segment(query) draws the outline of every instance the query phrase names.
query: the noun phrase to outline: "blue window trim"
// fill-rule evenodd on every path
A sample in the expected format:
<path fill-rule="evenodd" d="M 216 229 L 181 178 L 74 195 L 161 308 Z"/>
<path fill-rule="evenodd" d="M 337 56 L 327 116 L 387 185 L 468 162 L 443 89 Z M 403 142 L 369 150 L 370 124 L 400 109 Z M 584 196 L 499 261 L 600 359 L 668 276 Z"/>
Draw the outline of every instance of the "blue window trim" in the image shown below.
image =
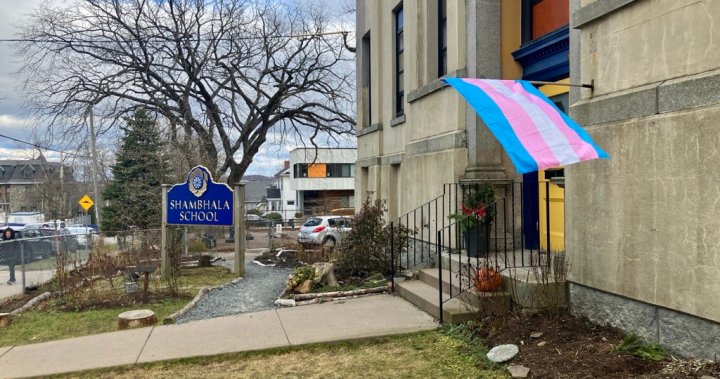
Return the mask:
<path fill-rule="evenodd" d="M 569 77 L 569 27 L 566 25 L 541 37 L 523 44 L 519 49 L 512 53 L 514 59 L 522 65 L 523 69 L 523 80 L 554 81 Z"/>

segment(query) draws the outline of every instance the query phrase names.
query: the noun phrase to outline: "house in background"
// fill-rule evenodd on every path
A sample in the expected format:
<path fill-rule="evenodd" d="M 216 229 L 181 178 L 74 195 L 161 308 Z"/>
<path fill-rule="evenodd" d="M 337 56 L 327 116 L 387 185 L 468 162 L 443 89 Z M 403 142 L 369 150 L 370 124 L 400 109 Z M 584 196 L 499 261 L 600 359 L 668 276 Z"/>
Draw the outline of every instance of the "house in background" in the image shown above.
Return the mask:
<path fill-rule="evenodd" d="M 290 166 L 290 161 L 284 161 L 283 168 L 275 175 L 276 181 L 275 185 L 267 189 L 268 212 L 276 212 L 281 214 L 283 220 L 289 220 L 295 218 L 296 213 L 300 212 L 301 208 L 297 200 L 297 190 L 291 189 L 292 173 Z"/>
<path fill-rule="evenodd" d="M 253 180 L 245 182 L 245 202 L 244 202 L 246 211 L 249 210 L 256 209 L 263 212 L 267 209 L 266 192 L 268 188 L 275 184 L 274 180 L 268 178 L 268 179 Z"/>
<path fill-rule="evenodd" d="M 53 219 L 66 218 L 78 214 L 79 208 L 77 201 L 80 197 L 74 175 L 74 171 L 71 166 L 63 165 L 59 162 L 49 162 L 41 154 L 37 159 L 17 160 L 0 160 L 0 210 L 7 212 L 41 212 L 48 218 Z"/>
<path fill-rule="evenodd" d="M 355 163 L 357 159 L 357 149 L 351 148 L 299 148 L 290 152 L 289 168 L 280 172 L 281 187 L 280 189 L 283 196 L 282 203 L 289 207 L 288 212 L 301 212 L 306 216 L 328 214 L 334 210 L 341 208 L 355 208 Z"/>

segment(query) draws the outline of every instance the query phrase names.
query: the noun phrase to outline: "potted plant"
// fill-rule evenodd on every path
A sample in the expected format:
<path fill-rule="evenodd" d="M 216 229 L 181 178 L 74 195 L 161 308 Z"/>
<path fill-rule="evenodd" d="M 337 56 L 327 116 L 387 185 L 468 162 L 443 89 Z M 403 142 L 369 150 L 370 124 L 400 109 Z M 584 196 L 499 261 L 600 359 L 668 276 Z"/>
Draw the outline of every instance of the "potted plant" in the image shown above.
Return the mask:
<path fill-rule="evenodd" d="M 489 251 L 490 233 L 490 224 L 494 216 L 495 198 L 493 186 L 488 182 L 482 182 L 475 187 L 470 189 L 461 204 L 461 213 L 452 214 L 448 216 L 451 220 L 456 220 L 459 227 L 463 233 L 466 251 L 470 257 L 476 257 L 480 255 L 487 256 Z"/>

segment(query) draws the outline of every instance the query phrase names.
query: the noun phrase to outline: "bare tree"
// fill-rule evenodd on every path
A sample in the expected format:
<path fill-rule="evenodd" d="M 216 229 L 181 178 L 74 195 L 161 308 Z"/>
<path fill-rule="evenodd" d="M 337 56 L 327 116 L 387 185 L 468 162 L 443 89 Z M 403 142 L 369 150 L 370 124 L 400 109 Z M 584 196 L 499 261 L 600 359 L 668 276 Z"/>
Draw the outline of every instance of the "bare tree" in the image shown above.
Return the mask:
<path fill-rule="evenodd" d="M 29 104 L 53 131 L 60 130 L 64 138 L 85 133 L 81 117 L 93 105 L 110 126 L 140 107 L 165 117 L 173 130 L 170 138 L 186 138 L 185 142 L 198 141 L 203 162 L 219 177 L 228 173 L 228 182 L 235 183 L 241 178 L 270 132 L 287 137 L 309 136 L 308 144 L 317 146 L 319 139 L 354 133 L 354 58 L 344 47 L 346 33 L 333 32 L 331 20 L 316 3 L 281 2 L 266 0 L 79 0 L 70 6 L 38 8 L 29 18 L 16 48 L 26 63 L 21 72 Z"/>

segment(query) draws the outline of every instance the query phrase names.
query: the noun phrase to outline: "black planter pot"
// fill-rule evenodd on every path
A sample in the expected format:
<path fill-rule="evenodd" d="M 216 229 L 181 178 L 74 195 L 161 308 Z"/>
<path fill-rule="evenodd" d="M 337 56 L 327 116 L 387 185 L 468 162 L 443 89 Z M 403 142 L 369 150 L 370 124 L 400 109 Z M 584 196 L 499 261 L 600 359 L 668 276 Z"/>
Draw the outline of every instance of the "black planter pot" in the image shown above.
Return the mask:
<path fill-rule="evenodd" d="M 487 257 L 489 252 L 490 242 L 490 222 L 483 222 L 474 225 L 463 232 L 465 248 L 469 257 Z"/>

